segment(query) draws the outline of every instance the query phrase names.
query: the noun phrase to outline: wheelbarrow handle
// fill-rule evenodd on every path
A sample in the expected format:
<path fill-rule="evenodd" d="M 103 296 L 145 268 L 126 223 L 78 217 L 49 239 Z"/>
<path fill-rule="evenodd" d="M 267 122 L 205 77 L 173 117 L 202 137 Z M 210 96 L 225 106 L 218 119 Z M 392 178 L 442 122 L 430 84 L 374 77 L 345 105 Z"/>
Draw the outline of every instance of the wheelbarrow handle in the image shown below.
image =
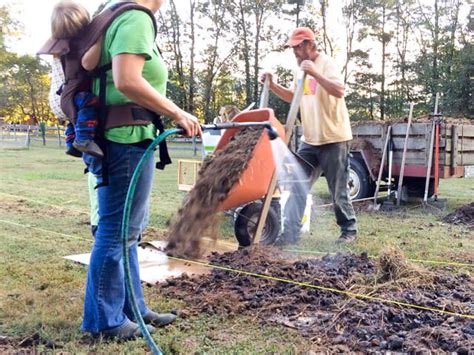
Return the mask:
<path fill-rule="evenodd" d="M 269 136 L 270 140 L 276 139 L 278 137 L 278 133 L 276 129 L 272 127 L 271 121 L 261 121 L 259 122 L 230 122 L 209 124 L 201 125 L 202 131 L 215 130 L 233 129 L 237 129 L 249 127 L 261 127 L 266 128 Z M 185 131 L 182 127 L 178 125 L 174 133 L 180 135 L 186 134 Z"/>
<path fill-rule="evenodd" d="M 269 129 L 272 127 L 270 121 L 263 121 L 259 122 L 232 122 L 218 123 L 201 125 L 201 128 L 203 131 L 208 130 L 219 130 L 236 128 L 255 127 L 264 127 Z"/>

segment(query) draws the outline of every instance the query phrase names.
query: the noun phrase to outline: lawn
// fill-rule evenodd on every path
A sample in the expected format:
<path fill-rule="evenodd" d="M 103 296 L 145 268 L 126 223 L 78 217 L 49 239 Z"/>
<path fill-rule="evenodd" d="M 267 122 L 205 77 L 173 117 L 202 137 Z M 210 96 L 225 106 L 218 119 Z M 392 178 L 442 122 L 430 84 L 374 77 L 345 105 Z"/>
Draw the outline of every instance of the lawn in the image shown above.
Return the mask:
<path fill-rule="evenodd" d="M 0 150 L 0 237 L 2 241 L 0 249 L 0 276 L 2 283 L 0 290 L 0 349 L 10 341 L 17 345 L 21 339 L 26 347 L 36 346 L 40 352 L 53 343 L 62 353 L 144 353 L 147 347 L 143 340 L 121 343 L 91 343 L 89 338 L 79 331 L 81 319 L 86 267 L 62 259 L 65 255 L 88 252 L 92 244 L 88 222 L 88 195 L 82 161 L 65 155 L 63 149 L 49 145 L 45 147 L 35 146 L 28 150 Z M 456 266 L 446 266 L 427 263 L 431 261 L 470 263 L 474 261 L 474 233 L 465 227 L 443 223 L 439 218 L 456 208 L 473 201 L 474 179 L 441 180 L 439 196 L 448 198 L 448 211 L 435 213 L 429 212 L 414 204 L 393 213 L 369 212 L 362 207 L 358 212 L 360 238 L 350 250 L 359 253 L 364 251 L 375 257 L 388 247 L 396 247 L 415 263 L 422 263 L 431 267 L 441 267 L 454 273 L 460 269 Z M 300 353 L 312 350 L 312 340 L 301 336 L 293 330 L 282 326 L 261 325 L 252 317 L 230 317 L 202 313 L 179 321 L 174 325 L 160 330 L 154 337 L 166 353 Z M 339 233 L 331 209 L 316 207 L 328 198 L 325 182 L 322 178 L 315 186 L 311 228 L 295 248 L 303 255 L 315 257 L 321 254 L 339 251 L 334 242 Z M 150 227 L 158 233 L 165 233 L 169 219 L 173 216 L 185 195 L 177 189 L 177 163 L 157 172 L 151 198 Z M 180 300 L 162 297 L 154 287 L 145 287 L 146 299 L 152 308 L 165 310 L 184 306 Z M 181 150 L 171 150 L 172 159 L 200 159 L 190 152 Z M 232 238 L 231 228 L 223 228 L 226 239 Z M 460 267 L 465 273 L 473 272 L 471 267 Z"/>

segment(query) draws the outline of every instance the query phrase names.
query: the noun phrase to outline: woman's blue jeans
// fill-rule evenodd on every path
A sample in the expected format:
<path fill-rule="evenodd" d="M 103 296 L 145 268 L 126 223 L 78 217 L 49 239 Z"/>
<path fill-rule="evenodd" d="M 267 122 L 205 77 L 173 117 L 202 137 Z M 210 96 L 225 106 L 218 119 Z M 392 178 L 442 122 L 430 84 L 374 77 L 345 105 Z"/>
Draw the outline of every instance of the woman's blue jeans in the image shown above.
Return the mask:
<path fill-rule="evenodd" d="M 130 320 L 134 320 L 125 288 L 121 231 L 122 219 L 127 191 L 133 174 L 138 163 L 146 150 L 141 147 L 111 142 L 107 142 L 108 185 L 98 189 L 99 218 L 98 228 L 91 255 L 87 277 L 82 330 L 93 333 L 119 326 Z M 137 252 L 138 238 L 145 227 L 148 220 L 148 207 L 154 172 L 154 160 L 152 154 L 143 165 L 132 203 L 129 227 L 129 252 L 131 275 L 134 291 L 141 314 L 145 314 L 148 310 L 145 304 L 140 279 Z"/>

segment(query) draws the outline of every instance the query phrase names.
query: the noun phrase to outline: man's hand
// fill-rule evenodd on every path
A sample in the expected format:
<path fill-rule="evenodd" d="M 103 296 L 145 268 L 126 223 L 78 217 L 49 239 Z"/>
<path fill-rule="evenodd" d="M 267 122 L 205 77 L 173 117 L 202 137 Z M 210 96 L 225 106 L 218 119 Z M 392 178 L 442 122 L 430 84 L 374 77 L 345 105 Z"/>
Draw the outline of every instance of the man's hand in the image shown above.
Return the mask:
<path fill-rule="evenodd" d="M 196 117 L 182 110 L 180 110 L 176 116 L 175 118 L 175 122 L 185 130 L 187 136 L 191 137 L 192 136 L 201 136 L 202 132 L 201 127 Z"/>
<path fill-rule="evenodd" d="M 314 62 L 310 60 L 305 60 L 301 62 L 300 69 L 304 71 L 306 73 L 314 77 L 317 76 L 316 66 Z"/>
<path fill-rule="evenodd" d="M 321 74 L 316 70 L 316 66 L 314 62 L 310 60 L 305 60 L 301 62 L 300 67 L 303 71 L 310 75 L 331 95 L 338 98 L 343 98 L 345 89 L 344 85 L 339 81 L 335 79 L 329 79 Z"/>
<path fill-rule="evenodd" d="M 269 72 L 261 72 L 259 76 L 259 82 L 263 85 L 267 77 L 269 80 L 269 84 L 272 85 L 273 83 L 273 74 Z"/>
<path fill-rule="evenodd" d="M 293 91 L 282 86 L 274 81 L 274 75 L 270 72 L 262 72 L 259 76 L 259 82 L 263 84 L 264 83 L 266 78 L 268 78 L 269 82 L 269 90 L 276 94 L 277 96 L 286 102 L 290 103 L 292 99 L 293 95 Z"/>

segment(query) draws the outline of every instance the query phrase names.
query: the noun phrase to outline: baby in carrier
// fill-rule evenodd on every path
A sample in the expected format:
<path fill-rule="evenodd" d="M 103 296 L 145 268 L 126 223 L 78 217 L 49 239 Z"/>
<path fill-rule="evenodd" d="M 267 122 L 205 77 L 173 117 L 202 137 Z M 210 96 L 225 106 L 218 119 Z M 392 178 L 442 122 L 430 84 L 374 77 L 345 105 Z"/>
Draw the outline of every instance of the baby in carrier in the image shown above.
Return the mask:
<path fill-rule="evenodd" d="M 69 121 L 65 132 L 67 149 L 66 154 L 79 157 L 84 153 L 100 158 L 104 155 L 102 150 L 94 140 L 96 137 L 98 126 L 97 108 L 98 106 L 98 98 L 89 91 L 80 91 L 75 95 L 74 100 L 77 110 L 77 118 L 75 126 Z M 81 5 L 75 2 L 69 1 L 61 1 L 54 7 L 51 19 L 51 25 L 52 37 L 58 39 L 69 39 L 74 37 L 86 26 L 90 23 L 90 16 L 87 10 Z M 65 80 L 64 76 L 63 67 L 59 56 L 54 56 L 52 68 L 52 79 L 50 95 L 49 97 L 52 110 L 60 119 L 67 119 L 61 109 L 59 101 L 60 97 L 61 87 Z M 81 59 L 81 63 L 84 69 L 91 71 L 96 67 L 100 59 L 101 49 L 101 37 L 84 55 Z"/>

